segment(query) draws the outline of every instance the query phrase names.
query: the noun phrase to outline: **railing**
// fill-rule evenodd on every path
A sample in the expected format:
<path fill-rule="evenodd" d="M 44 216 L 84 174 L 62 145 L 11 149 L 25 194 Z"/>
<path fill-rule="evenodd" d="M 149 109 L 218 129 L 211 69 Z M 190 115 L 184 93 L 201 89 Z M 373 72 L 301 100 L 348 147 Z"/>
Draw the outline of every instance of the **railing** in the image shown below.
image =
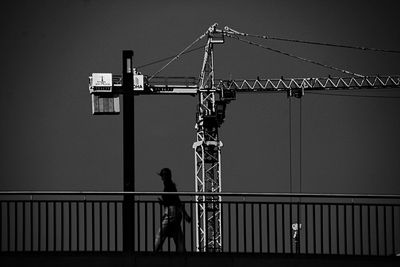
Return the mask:
<path fill-rule="evenodd" d="M 351 195 L 329 194 L 281 194 L 221 193 L 222 248 L 219 252 L 263 253 L 287 253 L 339 255 L 370 255 L 387 256 L 399 254 L 400 249 L 400 195 Z M 41 252 L 64 251 L 83 252 L 102 251 L 123 252 L 123 240 L 122 223 L 124 195 L 130 194 L 135 196 L 133 204 L 135 216 L 133 225 L 134 251 L 141 252 L 154 251 L 155 239 L 162 220 L 163 208 L 156 198 L 166 193 L 87 192 L 0 192 L 0 252 Z M 197 204 L 194 200 L 195 193 L 179 193 L 186 210 L 193 220 L 189 223 L 180 223 L 185 242 L 186 251 L 196 252 L 196 226 L 195 213 Z M 175 251 L 174 241 L 167 238 L 162 251 Z M 209 246 L 208 251 L 213 252 L 213 248 Z M 209 236 L 214 236 L 210 231 Z"/>

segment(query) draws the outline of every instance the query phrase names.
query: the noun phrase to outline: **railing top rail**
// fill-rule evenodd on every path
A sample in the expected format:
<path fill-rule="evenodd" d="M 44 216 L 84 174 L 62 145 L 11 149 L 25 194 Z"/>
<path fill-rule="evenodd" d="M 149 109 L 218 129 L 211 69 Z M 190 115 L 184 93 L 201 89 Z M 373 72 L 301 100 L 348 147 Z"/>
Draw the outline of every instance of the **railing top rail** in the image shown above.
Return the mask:
<path fill-rule="evenodd" d="M 140 196 L 156 196 L 172 194 L 177 194 L 181 196 L 209 196 L 244 197 L 283 197 L 306 198 L 343 198 L 366 199 L 400 199 L 400 194 L 351 194 L 329 193 L 274 193 L 270 192 L 266 193 L 254 193 L 232 192 L 223 192 L 219 193 L 205 192 L 201 193 L 195 192 L 135 192 L 113 191 L 30 191 L 22 190 L 20 191 L 0 191 L 0 195 L 98 195 L 116 195 L 123 196 L 127 195 Z"/>

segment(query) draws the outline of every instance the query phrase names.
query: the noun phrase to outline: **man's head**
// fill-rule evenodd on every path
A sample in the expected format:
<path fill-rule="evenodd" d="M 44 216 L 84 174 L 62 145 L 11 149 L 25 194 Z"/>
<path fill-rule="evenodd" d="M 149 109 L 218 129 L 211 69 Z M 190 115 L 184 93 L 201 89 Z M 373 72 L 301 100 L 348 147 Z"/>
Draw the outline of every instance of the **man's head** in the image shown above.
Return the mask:
<path fill-rule="evenodd" d="M 171 175 L 171 170 L 168 168 L 164 168 L 157 174 L 160 175 L 163 181 L 163 182 L 170 181 L 171 181 L 172 173 Z"/>

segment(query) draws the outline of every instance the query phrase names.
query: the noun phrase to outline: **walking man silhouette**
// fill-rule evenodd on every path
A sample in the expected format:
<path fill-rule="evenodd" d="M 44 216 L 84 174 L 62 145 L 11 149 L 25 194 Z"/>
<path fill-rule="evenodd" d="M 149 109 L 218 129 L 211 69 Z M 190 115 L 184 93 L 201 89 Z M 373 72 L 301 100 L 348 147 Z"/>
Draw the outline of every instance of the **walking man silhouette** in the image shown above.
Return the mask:
<path fill-rule="evenodd" d="M 168 195 L 163 195 L 162 198 L 163 199 L 159 198 L 160 203 L 163 205 L 164 211 L 160 228 L 156 236 L 155 245 L 155 251 L 160 251 L 166 238 L 168 237 L 172 237 L 174 241 L 176 247 L 176 251 L 181 252 L 185 252 L 185 245 L 184 236 L 181 227 L 182 215 L 187 222 L 191 222 L 191 218 L 186 212 L 182 204 L 178 195 L 172 194 Z M 164 184 L 164 192 L 177 192 L 176 186 L 172 179 L 172 174 L 170 168 L 163 168 L 158 175 L 160 175 L 162 180 Z"/>

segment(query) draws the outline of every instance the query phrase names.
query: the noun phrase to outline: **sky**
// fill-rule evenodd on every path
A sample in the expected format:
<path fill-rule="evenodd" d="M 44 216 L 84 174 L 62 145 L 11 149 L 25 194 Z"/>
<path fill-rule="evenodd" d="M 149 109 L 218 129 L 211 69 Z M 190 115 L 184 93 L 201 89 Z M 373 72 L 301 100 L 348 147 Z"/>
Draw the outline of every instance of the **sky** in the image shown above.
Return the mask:
<path fill-rule="evenodd" d="M 122 73 L 122 50 L 134 50 L 134 66 L 140 66 L 180 52 L 216 21 L 221 28 L 226 25 L 244 32 L 290 38 L 397 50 L 400 46 L 400 31 L 398 27 L 398 1 L 287 1 L 151 1 L 2 1 L 0 56 L 1 63 L 0 118 L 2 125 L 0 133 L 1 160 L 0 190 L 94 190 L 121 191 L 123 186 L 122 129 L 122 114 L 110 116 L 92 116 L 87 77 L 96 72 Z M 350 93 L 359 97 L 306 94 L 302 99 L 289 99 L 283 94 L 240 94 L 227 108 L 226 119 L 220 130 L 220 138 L 224 145 L 222 152 L 222 190 L 226 192 L 282 192 L 399 194 L 400 104 L 400 89 Z M 194 191 L 194 154 L 192 145 L 195 140 L 195 117 L 197 98 L 188 96 L 136 96 L 135 101 L 135 169 L 137 191 L 162 191 L 162 183 L 155 173 L 164 167 L 170 167 L 179 191 Z M 343 74 L 227 39 L 225 44 L 215 47 L 215 74 L 217 78 L 257 78 L 345 76 Z M 264 45 L 366 75 L 400 74 L 400 55 L 296 44 L 265 40 Z M 165 76 L 199 76 L 204 53 L 199 50 L 182 57 L 159 74 Z M 162 67 L 162 62 L 138 70 L 146 75 L 152 75 Z M 361 97 L 366 95 L 387 97 Z"/>

